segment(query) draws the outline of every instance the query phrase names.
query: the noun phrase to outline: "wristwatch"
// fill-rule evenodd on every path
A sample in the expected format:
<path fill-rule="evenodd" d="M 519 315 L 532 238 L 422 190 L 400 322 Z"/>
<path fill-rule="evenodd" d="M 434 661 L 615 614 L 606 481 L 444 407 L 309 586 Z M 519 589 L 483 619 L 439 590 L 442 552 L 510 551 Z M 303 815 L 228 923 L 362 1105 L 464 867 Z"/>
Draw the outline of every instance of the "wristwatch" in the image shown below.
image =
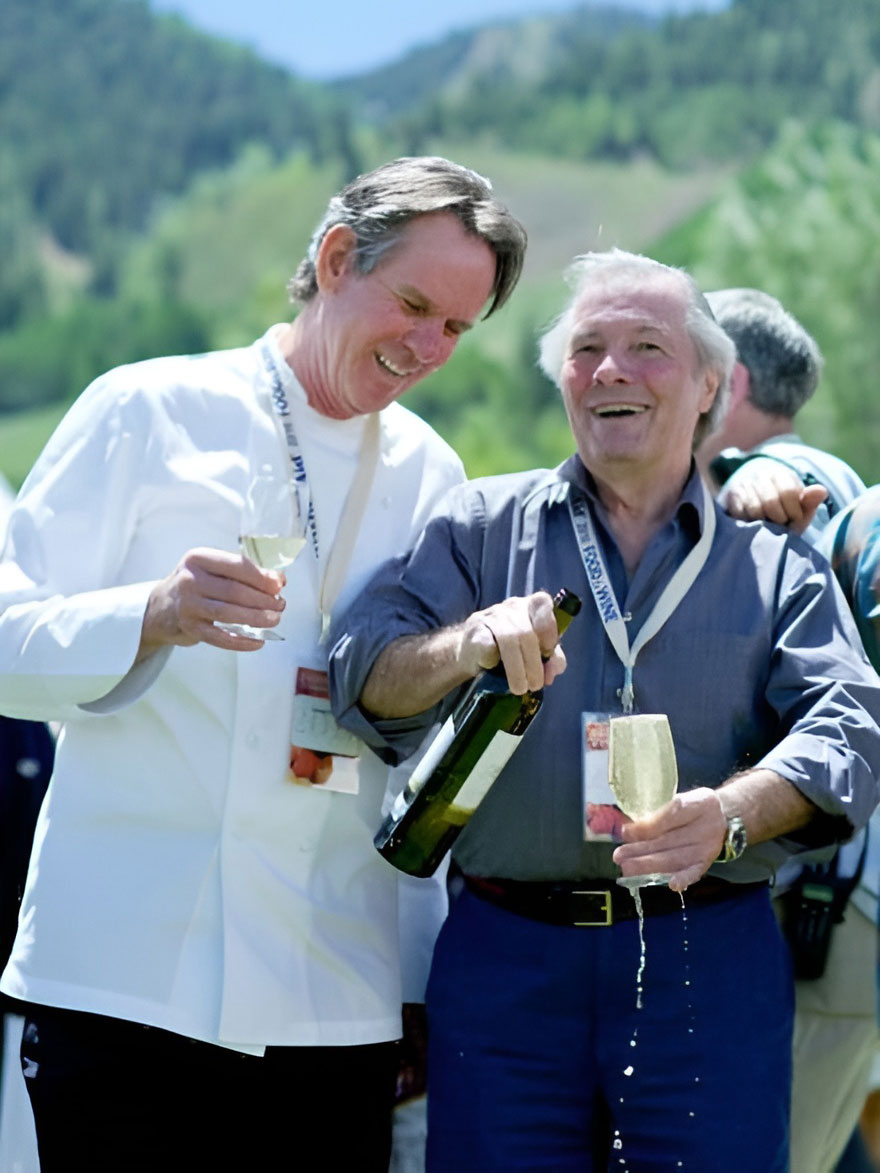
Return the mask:
<path fill-rule="evenodd" d="M 727 827 L 725 838 L 716 862 L 727 863 L 740 858 L 748 845 L 746 829 L 743 821 L 739 816 L 725 816 Z"/>

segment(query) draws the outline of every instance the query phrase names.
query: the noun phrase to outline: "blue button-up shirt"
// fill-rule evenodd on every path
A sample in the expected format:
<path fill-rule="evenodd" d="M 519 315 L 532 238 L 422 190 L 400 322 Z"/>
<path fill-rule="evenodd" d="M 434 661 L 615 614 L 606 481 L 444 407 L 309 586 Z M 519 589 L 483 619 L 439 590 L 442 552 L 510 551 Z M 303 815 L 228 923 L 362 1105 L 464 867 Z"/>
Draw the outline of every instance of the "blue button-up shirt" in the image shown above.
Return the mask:
<path fill-rule="evenodd" d="M 704 502 L 698 475 L 693 469 L 672 516 L 650 543 L 629 580 L 592 480 L 576 455 L 559 468 L 477 480 L 452 491 L 440 506 L 410 556 L 388 563 L 333 629 L 331 677 L 338 718 L 389 760 L 413 751 L 432 722 L 446 715 L 456 694 L 431 711 L 404 720 L 370 721 L 356 702 L 378 652 L 392 639 L 455 623 L 503 598 L 566 586 L 584 598 L 584 607 L 563 638 L 569 669 L 546 690 L 544 705 L 526 736 L 456 843 L 454 855 L 466 873 L 518 879 L 576 879 L 618 874 L 609 845 L 582 841 L 581 712 L 619 712 L 624 669 L 606 634 L 592 599 L 566 500 L 568 492 L 585 495 L 632 643 L 667 583 L 702 532 Z M 639 655 L 634 675 L 636 712 L 667 713 L 676 749 L 680 789 L 719 785 L 738 769 L 767 766 L 792 783 L 824 813 L 802 842 L 787 839 L 751 846 L 742 859 L 718 872 L 730 880 L 767 878 L 784 859 L 809 845 L 845 837 L 865 822 L 879 799 L 876 777 L 880 772 L 880 681 L 862 653 L 846 604 L 826 562 L 801 541 L 771 526 L 736 522 L 717 509 L 717 529 L 707 562 L 682 603 Z"/>

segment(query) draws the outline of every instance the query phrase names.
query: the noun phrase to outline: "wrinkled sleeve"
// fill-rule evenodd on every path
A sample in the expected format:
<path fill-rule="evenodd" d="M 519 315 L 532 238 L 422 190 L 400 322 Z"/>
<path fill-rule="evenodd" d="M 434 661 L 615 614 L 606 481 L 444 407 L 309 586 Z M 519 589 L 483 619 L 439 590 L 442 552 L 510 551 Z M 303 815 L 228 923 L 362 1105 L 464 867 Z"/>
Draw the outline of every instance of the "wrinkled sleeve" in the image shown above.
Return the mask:
<path fill-rule="evenodd" d="M 118 572 L 134 523 L 144 440 L 140 433 L 147 424 L 121 410 L 108 376 L 92 385 L 64 418 L 26 481 L 10 517 L 7 539 L 0 567 L 0 711 L 9 716 L 42 720 L 64 720 L 83 715 L 85 706 L 112 709 L 114 691 L 123 704 L 147 687 L 165 660 L 158 656 L 138 667 L 124 685 L 139 645 L 144 610 L 154 583 L 119 583 Z"/>
<path fill-rule="evenodd" d="M 757 765 L 778 772 L 831 819 L 820 820 L 816 829 L 826 836 L 842 840 L 866 823 L 880 799 L 880 680 L 865 655 L 845 599 L 827 563 L 798 543 L 796 548 L 789 546 L 780 574 L 774 641 L 766 698 L 779 717 L 785 735 Z"/>
<path fill-rule="evenodd" d="M 415 751 L 428 729 L 449 709 L 457 693 L 450 694 L 443 703 L 415 716 L 381 721 L 367 715 L 357 702 L 375 661 L 386 645 L 403 636 L 419 634 L 460 622 L 478 608 L 485 529 L 485 508 L 481 496 L 466 485 L 452 489 L 437 507 L 411 553 L 385 563 L 346 612 L 334 622 L 330 637 L 331 652 L 329 669 L 331 696 L 337 721 L 370 745 L 385 762 L 394 765 Z"/>

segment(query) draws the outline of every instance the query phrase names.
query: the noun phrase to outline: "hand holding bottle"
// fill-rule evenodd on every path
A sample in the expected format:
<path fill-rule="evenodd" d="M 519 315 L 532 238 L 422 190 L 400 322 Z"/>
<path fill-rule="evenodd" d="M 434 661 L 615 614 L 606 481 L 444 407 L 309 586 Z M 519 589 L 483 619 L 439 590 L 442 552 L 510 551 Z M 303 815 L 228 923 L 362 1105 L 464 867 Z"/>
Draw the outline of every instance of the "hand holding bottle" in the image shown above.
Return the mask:
<path fill-rule="evenodd" d="M 542 689 L 565 669 L 565 658 L 558 644 L 559 635 L 551 596 L 542 590 L 524 598 L 513 597 L 471 614 L 465 621 L 433 631 L 397 638 L 379 654 L 361 692 L 360 703 L 365 711 L 384 720 L 405 717 L 426 711 L 455 689 L 477 677 L 483 671 L 501 666 L 509 693 L 517 696 Z"/>
<path fill-rule="evenodd" d="M 477 674 L 434 739 L 394 804 L 373 841 L 386 860 L 408 873 L 425 877 L 433 872 L 496 779 L 542 705 L 543 671 L 538 672 L 538 688 L 514 694 L 509 688 L 494 629 L 484 622 L 487 613 L 494 625 L 501 615 L 502 641 L 509 656 L 516 663 L 516 651 L 524 642 L 529 656 L 538 648 L 538 659 L 541 663 L 540 641 L 532 617 L 532 604 L 540 613 L 544 602 L 535 594 L 527 599 L 513 599 L 480 613 L 482 627 L 493 636 L 494 663 Z M 564 588 L 550 601 L 554 645 L 580 607 L 580 599 Z M 478 638 L 467 646 L 480 647 L 480 623 L 473 627 Z"/>
<path fill-rule="evenodd" d="M 565 670 L 566 662 L 559 640 L 559 634 L 551 596 L 544 590 L 525 597 L 512 597 L 473 614 L 463 623 L 459 655 L 462 665 L 469 668 L 469 675 L 475 676 L 480 670 L 494 668 L 500 664 L 505 672 L 509 691 L 515 695 L 539 690 L 550 683 Z"/>

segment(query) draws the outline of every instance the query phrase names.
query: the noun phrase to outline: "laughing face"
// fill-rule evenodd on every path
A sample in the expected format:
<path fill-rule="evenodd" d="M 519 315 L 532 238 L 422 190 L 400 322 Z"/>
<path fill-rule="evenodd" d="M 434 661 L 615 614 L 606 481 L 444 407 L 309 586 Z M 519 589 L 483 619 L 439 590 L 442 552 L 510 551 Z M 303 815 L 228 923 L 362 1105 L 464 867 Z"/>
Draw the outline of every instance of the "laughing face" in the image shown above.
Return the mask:
<path fill-rule="evenodd" d="M 329 231 L 322 242 L 316 264 L 319 292 L 305 341 L 308 353 L 294 366 L 314 408 L 332 418 L 347 418 L 380 410 L 449 359 L 460 336 L 474 324 L 489 297 L 496 273 L 495 255 L 484 241 L 466 232 L 454 215 L 440 212 L 418 216 L 405 226 L 401 240 L 368 275 L 356 272 L 354 233 L 340 224 Z"/>
<path fill-rule="evenodd" d="M 599 480 L 625 473 L 644 479 L 657 477 L 664 486 L 673 478 L 684 478 L 689 467 L 694 433 L 699 417 L 710 408 L 717 388 L 717 377 L 699 369 L 695 347 L 687 328 L 688 290 L 673 273 L 645 278 L 642 274 L 637 283 L 620 275 L 593 283 L 577 301 L 572 318 L 573 326 L 561 374 L 562 395 L 580 456 L 586 466 Z"/>

